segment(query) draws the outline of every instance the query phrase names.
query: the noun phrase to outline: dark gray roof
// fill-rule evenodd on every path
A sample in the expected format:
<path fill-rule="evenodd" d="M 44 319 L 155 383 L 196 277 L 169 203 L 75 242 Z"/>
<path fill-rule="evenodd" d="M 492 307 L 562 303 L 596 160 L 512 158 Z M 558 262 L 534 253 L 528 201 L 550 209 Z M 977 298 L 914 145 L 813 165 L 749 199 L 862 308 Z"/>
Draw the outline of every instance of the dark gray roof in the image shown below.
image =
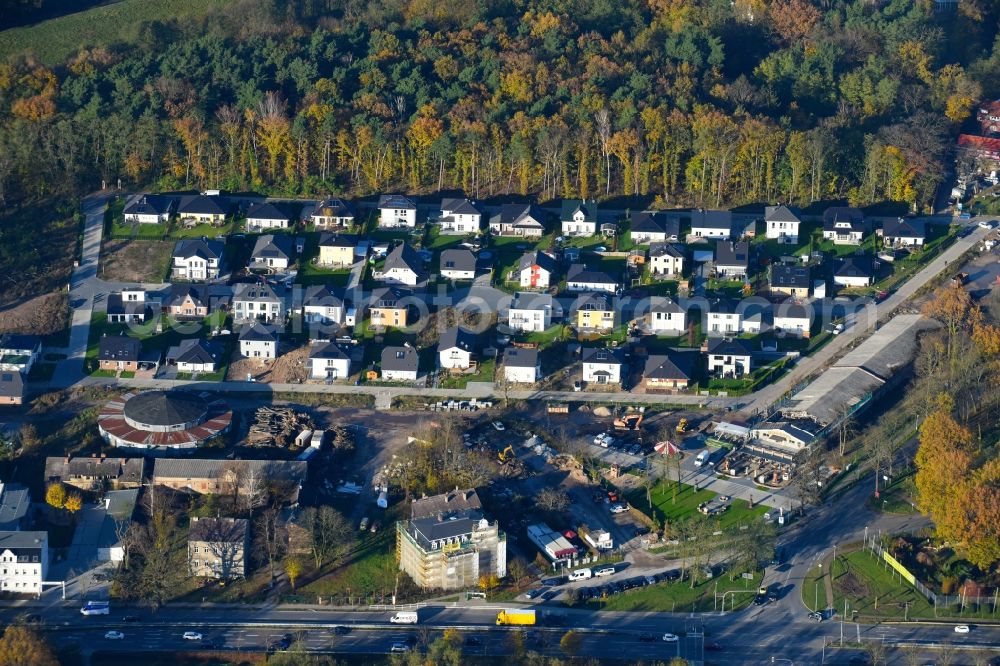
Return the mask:
<path fill-rule="evenodd" d="M 138 361 L 141 350 L 141 344 L 138 339 L 125 336 L 105 336 L 100 339 L 99 346 L 99 360 L 120 361 Z"/>
<path fill-rule="evenodd" d="M 386 258 L 382 270 L 387 271 L 393 268 L 407 268 L 418 274 L 422 273 L 423 262 L 416 250 L 407 243 L 404 242 L 392 249 Z"/>
<path fill-rule="evenodd" d="M 801 220 L 794 210 L 785 205 L 778 205 L 774 206 L 769 206 L 765 207 L 765 221 L 801 223 Z"/>
<path fill-rule="evenodd" d="M 537 265 L 540 269 L 548 271 L 550 273 L 555 273 L 556 269 L 556 263 L 554 258 L 550 255 L 542 251 L 537 250 L 529 251 L 522 255 L 519 261 L 519 271 L 522 271 L 533 266 Z"/>
<path fill-rule="evenodd" d="M 834 275 L 838 277 L 864 277 L 871 278 L 874 274 L 873 258 L 866 256 L 848 256 L 839 261 L 835 270 Z"/>
<path fill-rule="evenodd" d="M 482 519 L 482 512 L 478 510 L 469 510 L 464 512 L 452 512 L 449 516 L 441 518 L 437 516 L 431 516 L 410 521 L 410 528 L 413 532 L 415 538 L 426 548 L 430 542 L 439 541 L 470 534 Z"/>
<path fill-rule="evenodd" d="M 24 394 L 24 380 L 20 372 L 15 371 L 0 371 L 0 396 L 11 398 L 23 398 Z"/>
<path fill-rule="evenodd" d="M 467 199 L 455 198 L 443 198 L 441 206 L 442 211 L 447 211 L 453 214 L 476 215 L 482 215 L 481 211 L 476 206 L 476 205 Z"/>
<path fill-rule="evenodd" d="M 97 479 L 111 479 L 122 482 L 140 483 L 142 479 L 144 463 L 144 458 L 98 457 L 72 457 L 54 456 L 46 458 L 45 469 L 45 481 L 66 480 L 79 477 L 89 477 Z"/>
<path fill-rule="evenodd" d="M 193 393 L 177 390 L 163 391 L 159 389 L 140 393 L 128 399 L 124 404 L 123 411 L 126 417 L 143 424 L 158 426 L 180 425 L 202 420 L 207 411 L 205 401 Z"/>
<path fill-rule="evenodd" d="M 453 249 L 446 249 L 441 253 L 439 266 L 441 271 L 447 270 L 468 271 L 475 271 L 476 265 L 476 255 L 467 249 Z"/>
<path fill-rule="evenodd" d="M 673 244 L 661 242 L 655 242 L 650 244 L 649 249 L 649 253 L 650 257 L 669 256 L 677 258 L 684 258 L 685 255 L 683 249 Z"/>
<path fill-rule="evenodd" d="M 740 339 L 718 338 L 710 338 L 708 341 L 708 353 L 715 355 L 742 356 L 750 356 L 751 352 L 744 341 Z"/>
<path fill-rule="evenodd" d="M 198 195 L 187 195 L 181 197 L 178 207 L 178 215 L 191 214 L 199 214 L 228 215 L 231 205 L 230 199 L 220 196 Z"/>
<path fill-rule="evenodd" d="M 887 220 L 883 223 L 883 236 L 886 238 L 926 238 L 925 226 L 923 221 L 900 218 Z"/>
<path fill-rule="evenodd" d="M 395 308 L 400 300 L 411 297 L 413 292 L 398 287 L 390 286 L 374 289 L 371 293 L 369 307 L 388 308 Z"/>
<path fill-rule="evenodd" d="M 747 268 L 749 263 L 749 243 L 745 241 L 731 241 L 719 240 L 716 244 L 716 248 L 715 265 L 721 266 Z"/>
<path fill-rule="evenodd" d="M 417 351 L 413 347 L 401 346 L 386 346 L 381 353 L 381 367 L 383 371 L 389 370 L 396 371 L 408 371 L 415 372 L 418 370 L 419 358 Z"/>
<path fill-rule="evenodd" d="M 411 500 L 411 519 L 418 519 L 430 516 L 442 515 L 446 516 L 455 512 L 481 509 L 481 502 L 475 489 L 457 489 L 438 495 Z"/>
<path fill-rule="evenodd" d="M 16 530 L 21 528 L 30 508 L 31 500 L 29 489 L 18 484 L 6 483 L 0 483 L 0 530 Z"/>
<path fill-rule="evenodd" d="M 698 356 L 698 351 L 676 352 L 672 351 L 662 355 L 652 355 L 647 358 L 643 372 L 643 377 L 649 379 L 672 379 L 691 380 L 694 375 L 695 362 Z"/>
<path fill-rule="evenodd" d="M 35 335 L 31 335 L 8 333 L 4 333 L 0 335 L 0 351 L 22 351 L 29 350 L 36 351 L 41 349 L 41 338 Z"/>
<path fill-rule="evenodd" d="M 309 359 L 313 358 L 343 360 L 350 360 L 350 355 L 348 351 L 344 346 L 332 341 L 318 341 L 311 344 L 309 350 Z"/>
<path fill-rule="evenodd" d="M 548 218 L 545 213 L 534 205 L 513 203 L 502 205 L 499 214 L 495 215 L 490 221 L 494 223 L 498 222 L 505 225 L 544 227 L 545 223 Z"/>
<path fill-rule="evenodd" d="M 302 306 L 309 306 L 343 307 L 343 300 L 337 293 L 334 288 L 328 285 L 314 285 L 306 287 L 303 295 Z"/>
<path fill-rule="evenodd" d="M 669 297 L 650 297 L 650 312 L 681 313 L 686 311 L 683 308 Z"/>
<path fill-rule="evenodd" d="M 223 477 L 227 471 L 241 468 L 258 470 L 267 477 L 303 480 L 307 473 L 307 465 L 306 461 L 251 460 L 156 458 L 154 462 L 153 474 L 154 478 L 168 478 L 213 479 Z"/>
<path fill-rule="evenodd" d="M 596 201 L 592 200 L 570 199 L 564 199 L 562 202 L 560 219 L 564 221 L 572 220 L 577 211 L 581 211 L 584 215 L 585 222 L 596 223 L 598 220 L 598 209 Z"/>
<path fill-rule="evenodd" d="M 513 367 L 524 367 L 529 368 L 537 366 L 539 361 L 539 354 L 537 349 L 533 349 L 513 347 L 509 347 L 504 350 L 503 365 Z"/>
<path fill-rule="evenodd" d="M 622 364 L 624 359 L 624 354 L 622 348 L 614 348 L 614 349 L 594 347 L 584 347 L 581 352 L 581 361 L 587 363 L 616 364 Z"/>
<path fill-rule="evenodd" d="M 188 541 L 193 541 L 213 543 L 242 543 L 247 539 L 249 528 L 249 520 L 244 518 L 218 517 L 192 517 L 190 523 Z"/>
<path fill-rule="evenodd" d="M 316 207 L 313 215 L 325 217 L 331 217 L 352 218 L 355 216 L 353 206 L 345 200 L 337 197 L 330 197 L 319 202 Z"/>
<path fill-rule="evenodd" d="M 213 343 L 200 339 L 184 339 L 176 346 L 170 347 L 167 352 L 167 359 L 176 363 L 204 364 L 217 362 L 220 353 L 218 347 Z"/>
<path fill-rule="evenodd" d="M 113 293 L 108 295 L 107 300 L 107 306 L 106 310 L 108 315 L 139 314 L 145 314 L 146 309 L 150 304 L 144 301 L 124 301 L 121 293 Z"/>
<path fill-rule="evenodd" d="M 517 292 L 509 308 L 523 310 L 533 310 L 552 309 L 554 300 L 551 294 L 544 293 L 524 292 Z"/>
<path fill-rule="evenodd" d="M 47 532 L 41 531 L 0 531 L 0 552 L 9 550 L 16 555 L 39 555 L 42 547 L 47 547 Z"/>
<path fill-rule="evenodd" d="M 291 215 L 279 204 L 267 202 L 259 202 L 251 205 L 247 211 L 246 216 L 249 219 L 258 219 L 287 221 L 291 221 Z"/>
<path fill-rule="evenodd" d="M 246 325 L 241 329 L 239 336 L 239 341 L 273 342 L 277 340 L 276 332 L 271 328 L 259 322 L 254 323 Z"/>
<path fill-rule="evenodd" d="M 794 318 L 805 319 L 811 319 L 812 313 L 812 309 L 808 306 L 804 304 L 792 302 L 785 302 L 773 306 L 774 312 L 774 317 Z"/>
<path fill-rule="evenodd" d="M 731 211 L 719 210 L 695 210 L 691 212 L 692 228 L 702 228 L 732 231 L 733 223 L 733 217 Z"/>
<path fill-rule="evenodd" d="M 448 328 L 440 336 L 438 347 L 438 351 L 442 351 L 454 348 L 458 348 L 463 350 L 473 352 L 476 348 L 477 336 L 475 332 L 460 326 Z"/>
<path fill-rule="evenodd" d="M 855 225 L 862 226 L 864 219 L 864 214 L 858 207 L 834 206 L 826 209 L 823 214 L 824 230 L 831 230 L 834 222 L 848 222 L 852 223 L 852 227 Z"/>
<path fill-rule="evenodd" d="M 348 247 L 352 248 L 356 247 L 358 241 L 357 236 L 344 234 L 337 234 L 326 232 L 320 234 L 319 247 Z"/>
<path fill-rule="evenodd" d="M 811 276 L 810 268 L 807 266 L 784 264 L 773 264 L 771 268 L 771 287 L 798 288 L 809 288 L 811 285 Z"/>
<path fill-rule="evenodd" d="M 722 299 L 713 299 L 709 301 L 708 308 L 708 312 L 712 313 L 733 314 L 739 312 L 739 303 L 733 300 L 724 298 Z"/>
<path fill-rule="evenodd" d="M 585 264 L 573 264 L 568 269 L 566 278 L 568 282 L 575 282 L 591 284 L 618 284 L 619 281 L 602 271 L 589 269 Z"/>
<path fill-rule="evenodd" d="M 400 194 L 388 194 L 379 196 L 378 205 L 378 209 L 416 210 L 418 206 L 409 198 Z"/>
<path fill-rule="evenodd" d="M 215 240 L 189 239 L 177 241 L 172 256 L 178 258 L 185 258 L 197 257 L 208 260 L 213 259 L 221 259 L 224 249 L 224 245 L 221 241 Z"/>
<path fill-rule="evenodd" d="M 173 284 L 170 289 L 163 304 L 169 307 L 180 305 L 189 295 L 196 306 L 203 306 L 207 307 L 210 305 L 209 292 L 206 287 L 198 285 Z"/>
<path fill-rule="evenodd" d="M 131 197 L 124 208 L 123 215 L 161 215 L 168 214 L 174 207 L 177 201 L 175 197 L 153 194 L 142 194 Z"/>
<path fill-rule="evenodd" d="M 613 305 L 611 295 L 605 292 L 592 292 L 581 295 L 575 302 L 575 310 L 604 311 L 611 311 Z"/>
<path fill-rule="evenodd" d="M 290 260 L 294 254 L 294 243 L 292 238 L 285 234 L 266 234 L 257 238 L 252 253 L 252 258 L 256 260 L 272 258 L 279 258 Z"/>
<path fill-rule="evenodd" d="M 276 302 L 282 301 L 282 297 L 275 288 L 265 282 L 259 282 L 255 283 L 238 283 L 233 286 L 233 301 Z"/>
<path fill-rule="evenodd" d="M 665 234 L 669 238 L 675 238 L 679 236 L 680 232 L 680 218 L 675 214 L 670 214 L 660 211 L 655 212 L 651 211 L 632 213 L 630 230 L 633 234 L 638 233 L 660 233 Z"/>

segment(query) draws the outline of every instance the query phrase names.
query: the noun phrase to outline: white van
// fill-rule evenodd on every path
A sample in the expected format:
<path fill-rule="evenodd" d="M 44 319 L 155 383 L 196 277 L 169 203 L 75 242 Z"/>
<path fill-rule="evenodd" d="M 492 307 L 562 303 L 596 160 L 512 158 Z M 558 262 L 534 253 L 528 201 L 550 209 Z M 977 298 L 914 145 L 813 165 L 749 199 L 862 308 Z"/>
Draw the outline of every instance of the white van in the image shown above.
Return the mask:
<path fill-rule="evenodd" d="M 394 614 L 390 619 L 390 623 L 397 624 L 418 624 L 418 616 L 417 612 L 407 612 L 401 611 Z"/>
<path fill-rule="evenodd" d="M 568 578 L 569 581 L 586 580 L 590 579 L 593 575 L 593 571 L 589 568 L 583 568 L 569 573 Z"/>
<path fill-rule="evenodd" d="M 708 459 L 710 455 L 708 450 L 704 450 L 699 453 L 694 462 L 695 466 L 698 467 L 702 466 Z"/>
<path fill-rule="evenodd" d="M 84 607 L 80 609 L 81 614 L 86 616 L 93 615 L 108 615 L 110 610 L 110 604 L 106 601 L 91 601 L 86 603 Z"/>
<path fill-rule="evenodd" d="M 595 570 L 593 575 L 596 577 L 600 577 L 612 575 L 614 574 L 616 570 L 613 566 L 608 566 Z"/>

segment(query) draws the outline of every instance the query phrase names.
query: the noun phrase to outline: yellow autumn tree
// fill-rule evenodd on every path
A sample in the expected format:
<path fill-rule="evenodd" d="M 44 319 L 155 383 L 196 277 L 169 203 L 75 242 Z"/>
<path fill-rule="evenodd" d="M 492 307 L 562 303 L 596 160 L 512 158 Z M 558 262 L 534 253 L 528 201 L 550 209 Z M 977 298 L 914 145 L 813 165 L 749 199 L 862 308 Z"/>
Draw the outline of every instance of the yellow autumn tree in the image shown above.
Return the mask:
<path fill-rule="evenodd" d="M 937 399 L 937 407 L 919 427 L 919 445 L 915 458 L 917 472 L 915 477 L 918 509 L 933 520 L 941 536 L 952 535 L 956 512 L 965 496 L 962 484 L 969 477 L 972 460 L 972 434 L 952 418 L 953 400 L 948 394 L 940 394 Z"/>
<path fill-rule="evenodd" d="M 54 653 L 41 636 L 24 626 L 12 624 L 7 627 L 0 641 L 0 664 L 11 666 L 60 666 Z"/>
<path fill-rule="evenodd" d="M 46 491 L 46 503 L 55 508 L 61 509 L 65 507 L 67 496 L 65 486 L 60 482 L 54 482 L 49 484 Z"/>

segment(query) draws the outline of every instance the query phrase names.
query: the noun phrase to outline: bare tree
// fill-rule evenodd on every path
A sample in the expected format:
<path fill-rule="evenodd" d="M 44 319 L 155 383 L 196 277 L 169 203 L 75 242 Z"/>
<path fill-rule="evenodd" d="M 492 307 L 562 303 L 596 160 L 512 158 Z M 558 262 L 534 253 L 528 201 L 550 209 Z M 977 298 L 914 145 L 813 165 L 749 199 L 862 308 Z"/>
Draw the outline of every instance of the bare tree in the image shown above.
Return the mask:
<path fill-rule="evenodd" d="M 329 506 L 322 506 L 317 509 L 310 507 L 303 510 L 300 523 L 307 531 L 310 537 L 310 545 L 317 568 L 328 562 L 335 560 L 352 547 L 353 543 L 353 531 L 350 525 L 341 513 Z"/>
<path fill-rule="evenodd" d="M 202 518 L 192 523 L 189 538 L 189 568 L 193 575 L 207 568 L 218 578 L 227 580 L 244 576 L 246 569 L 247 521 L 243 519 L 223 518 Z M 203 548 L 205 552 L 197 552 L 196 548 Z M 201 561 L 205 564 L 204 569 L 200 565 Z M 211 560 L 205 557 L 211 555 Z"/>
<path fill-rule="evenodd" d="M 266 505 L 268 497 L 268 490 L 266 477 L 261 469 L 256 467 L 247 466 L 244 476 L 243 483 L 242 500 L 240 510 L 252 516 L 254 510 Z"/>
<path fill-rule="evenodd" d="M 281 509 L 277 506 L 273 505 L 267 507 L 259 514 L 254 523 L 254 553 L 258 560 L 267 562 L 270 578 L 275 579 L 277 567 L 285 553 L 286 547 L 286 531 L 281 518 Z"/>
<path fill-rule="evenodd" d="M 522 558 L 516 557 L 509 562 L 507 569 L 515 587 L 520 587 L 525 579 L 528 575 L 528 565 Z"/>
<path fill-rule="evenodd" d="M 536 498 L 536 506 L 545 511 L 556 513 L 565 512 L 569 507 L 570 502 L 566 493 L 552 488 L 546 488 L 539 492 Z"/>
<path fill-rule="evenodd" d="M 886 663 L 887 649 L 883 641 L 879 640 L 873 640 L 865 643 L 865 650 L 868 656 L 871 666 L 884 666 Z"/>

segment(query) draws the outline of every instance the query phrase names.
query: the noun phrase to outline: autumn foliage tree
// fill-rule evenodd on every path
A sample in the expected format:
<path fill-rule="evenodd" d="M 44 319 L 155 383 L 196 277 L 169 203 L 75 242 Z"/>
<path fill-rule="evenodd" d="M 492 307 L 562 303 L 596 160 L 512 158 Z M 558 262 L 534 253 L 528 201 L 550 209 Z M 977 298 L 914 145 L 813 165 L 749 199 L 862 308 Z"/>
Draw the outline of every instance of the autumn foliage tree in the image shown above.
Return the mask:
<path fill-rule="evenodd" d="M 6 628 L 0 642 L 0 664 L 7 666 L 59 666 L 59 663 L 53 651 L 40 636 L 26 627 L 20 625 L 12 624 Z"/>
<path fill-rule="evenodd" d="M 60 509 L 64 508 L 66 504 L 67 494 L 65 486 L 60 482 L 54 482 L 49 484 L 46 490 L 46 503 L 55 508 Z"/>

